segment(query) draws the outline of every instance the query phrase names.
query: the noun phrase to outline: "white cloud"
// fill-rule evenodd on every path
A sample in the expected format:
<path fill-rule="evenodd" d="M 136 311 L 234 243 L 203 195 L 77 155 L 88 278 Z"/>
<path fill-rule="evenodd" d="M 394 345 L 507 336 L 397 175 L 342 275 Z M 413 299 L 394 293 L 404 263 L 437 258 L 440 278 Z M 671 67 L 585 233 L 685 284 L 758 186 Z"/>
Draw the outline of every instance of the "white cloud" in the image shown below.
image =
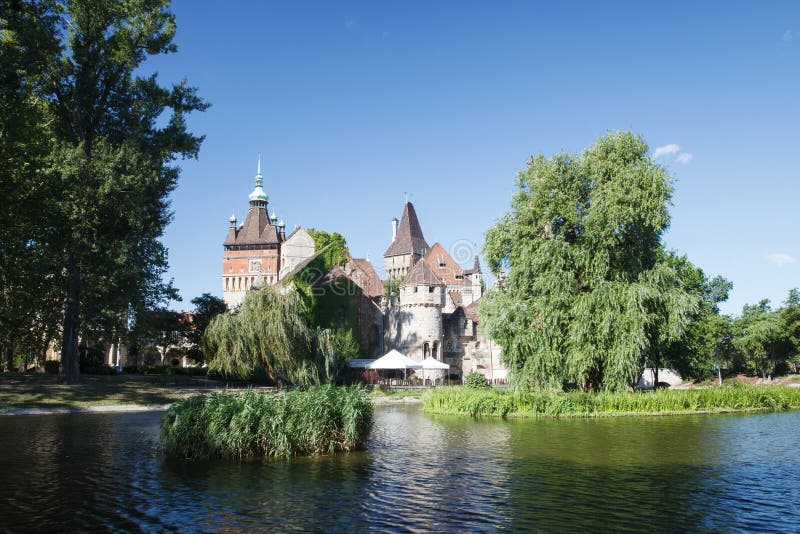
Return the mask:
<path fill-rule="evenodd" d="M 677 144 L 670 144 L 659 147 L 657 147 L 654 152 L 653 157 L 657 159 L 657 158 L 673 154 L 679 152 L 680 148 Z"/>
<path fill-rule="evenodd" d="M 685 165 L 689 163 L 693 158 L 693 154 L 684 152 L 677 155 L 676 160 L 679 163 Z"/>
<path fill-rule="evenodd" d="M 767 259 L 779 266 L 794 264 L 797 262 L 796 258 L 787 254 L 783 253 L 772 253 L 767 255 Z"/>
<path fill-rule="evenodd" d="M 793 40 L 794 37 L 797 32 L 793 32 L 791 29 L 787 29 L 783 34 L 782 40 L 787 43 Z"/>

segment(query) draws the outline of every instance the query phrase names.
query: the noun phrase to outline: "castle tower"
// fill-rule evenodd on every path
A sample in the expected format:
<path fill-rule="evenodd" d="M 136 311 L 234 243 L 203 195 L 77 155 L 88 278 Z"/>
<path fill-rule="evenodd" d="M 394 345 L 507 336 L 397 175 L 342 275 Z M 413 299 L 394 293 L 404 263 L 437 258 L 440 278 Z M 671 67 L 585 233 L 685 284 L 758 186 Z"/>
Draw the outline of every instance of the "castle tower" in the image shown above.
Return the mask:
<path fill-rule="evenodd" d="M 426 255 L 429 247 L 423 235 L 419 221 L 412 203 L 406 201 L 401 219 L 398 227 L 396 218 L 392 220 L 392 241 L 384 254 L 384 264 L 386 275 L 389 279 L 396 278 L 403 279 L 420 258 Z"/>
<path fill-rule="evenodd" d="M 437 276 L 426 262 L 418 261 L 401 283 L 399 305 L 390 309 L 388 321 L 388 338 L 389 346 L 395 348 L 414 360 L 421 361 L 430 355 L 442 361 L 443 328 L 442 319 L 442 310 L 445 304 L 445 283 Z"/>
<path fill-rule="evenodd" d="M 222 283 L 223 287 L 223 298 L 229 308 L 239 306 L 248 290 L 260 287 L 263 283 L 272 284 L 277 282 L 280 269 L 280 247 L 284 238 L 283 223 L 278 223 L 277 218 L 271 219 L 268 215 L 268 197 L 263 188 L 263 178 L 261 172 L 261 164 L 259 156 L 257 173 L 255 179 L 255 186 L 249 197 L 249 209 L 244 223 L 237 228 L 235 215 L 231 217 L 229 230 L 224 242 Z"/>
<path fill-rule="evenodd" d="M 480 264 L 478 256 L 476 254 L 474 261 L 474 265 L 473 269 L 469 271 L 469 277 L 472 283 L 472 302 L 476 301 L 482 297 L 483 286 L 482 285 L 482 273 Z"/>

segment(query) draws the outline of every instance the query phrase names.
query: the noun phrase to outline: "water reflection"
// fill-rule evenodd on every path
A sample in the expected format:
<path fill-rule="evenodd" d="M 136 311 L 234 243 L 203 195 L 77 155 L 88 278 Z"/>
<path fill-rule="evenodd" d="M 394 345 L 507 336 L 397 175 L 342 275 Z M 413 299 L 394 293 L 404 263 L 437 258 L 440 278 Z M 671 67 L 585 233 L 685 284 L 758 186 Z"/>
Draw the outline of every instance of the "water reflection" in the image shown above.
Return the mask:
<path fill-rule="evenodd" d="M 196 463 L 165 461 L 154 450 L 161 414 L 71 415 L 0 418 L 0 507 L 0 530 L 135 530 L 392 531 L 447 530 L 470 531 L 515 530 L 704 530 L 800 530 L 800 465 L 796 458 L 799 412 L 764 415 L 548 421 L 503 421 L 424 416 L 416 407 L 378 407 L 375 426 L 366 451 L 343 455 L 272 462 Z"/>

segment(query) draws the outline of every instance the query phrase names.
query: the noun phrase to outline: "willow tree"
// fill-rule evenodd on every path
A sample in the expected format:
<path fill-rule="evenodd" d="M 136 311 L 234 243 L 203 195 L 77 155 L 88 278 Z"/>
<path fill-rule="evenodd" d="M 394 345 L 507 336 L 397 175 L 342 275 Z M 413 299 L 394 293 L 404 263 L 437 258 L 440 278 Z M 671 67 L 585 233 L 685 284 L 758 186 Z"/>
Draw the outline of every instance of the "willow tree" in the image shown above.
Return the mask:
<path fill-rule="evenodd" d="M 280 292 L 268 285 L 261 290 L 248 292 L 238 312 L 221 313 L 212 319 L 202 338 L 202 349 L 208 360 L 209 370 L 247 378 L 255 368 L 262 368 L 273 382 L 279 383 L 288 382 L 301 385 L 311 385 L 334 382 L 342 369 L 345 357 L 352 351 L 353 339 L 328 329 L 309 327 L 302 297 L 295 291 Z"/>
<path fill-rule="evenodd" d="M 586 389 L 620 390 L 633 384 L 655 347 L 682 336 L 698 300 L 685 290 L 680 274 L 663 258 L 662 235 L 670 223 L 668 208 L 673 188 L 669 174 L 652 160 L 644 139 L 626 131 L 606 135 L 580 155 L 562 153 L 549 158 L 542 156 L 531 158 L 526 169 L 518 174 L 510 210 L 486 234 L 485 253 L 492 271 L 507 270 L 507 278 L 500 289 L 488 293 L 480 310 L 486 333 L 501 345 L 505 362 L 517 384 L 525 386 L 554 386 L 573 380 Z"/>

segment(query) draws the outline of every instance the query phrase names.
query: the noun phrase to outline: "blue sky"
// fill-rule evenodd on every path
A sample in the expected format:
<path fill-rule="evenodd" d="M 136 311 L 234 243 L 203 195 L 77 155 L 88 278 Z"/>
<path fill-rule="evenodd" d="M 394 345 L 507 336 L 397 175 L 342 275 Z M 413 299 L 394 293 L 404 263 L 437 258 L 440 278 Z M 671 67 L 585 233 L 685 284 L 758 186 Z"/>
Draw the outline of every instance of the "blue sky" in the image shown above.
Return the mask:
<path fill-rule="evenodd" d="M 291 230 L 297 224 L 344 233 L 354 256 L 368 256 L 382 274 L 382 254 L 391 239 L 390 218 L 400 215 L 405 191 L 410 193 L 429 243 L 481 248 L 485 229 L 508 208 L 514 177 L 532 153 L 579 152 L 608 130 L 629 129 L 643 135 L 676 180 L 672 224 L 665 241 L 711 275 L 721 274 L 733 282 L 734 290 L 722 311 L 738 314 L 744 304 L 767 298 L 780 305 L 791 287 L 800 286 L 800 221 L 798 177 L 800 162 L 800 2 L 674 2 L 669 4 L 636 2 L 362 2 L 239 2 L 219 3 L 176 0 L 178 53 L 148 60 L 144 71 L 157 71 L 163 84 L 186 77 L 213 106 L 189 119 L 193 131 L 207 135 L 198 161 L 185 161 L 179 186 L 171 198 L 174 218 L 163 239 L 170 251 L 170 272 L 185 301 L 172 306 L 190 308 L 189 300 L 205 291 L 221 295 L 221 246 L 232 210 L 244 217 L 260 151 L 270 203 Z"/>

